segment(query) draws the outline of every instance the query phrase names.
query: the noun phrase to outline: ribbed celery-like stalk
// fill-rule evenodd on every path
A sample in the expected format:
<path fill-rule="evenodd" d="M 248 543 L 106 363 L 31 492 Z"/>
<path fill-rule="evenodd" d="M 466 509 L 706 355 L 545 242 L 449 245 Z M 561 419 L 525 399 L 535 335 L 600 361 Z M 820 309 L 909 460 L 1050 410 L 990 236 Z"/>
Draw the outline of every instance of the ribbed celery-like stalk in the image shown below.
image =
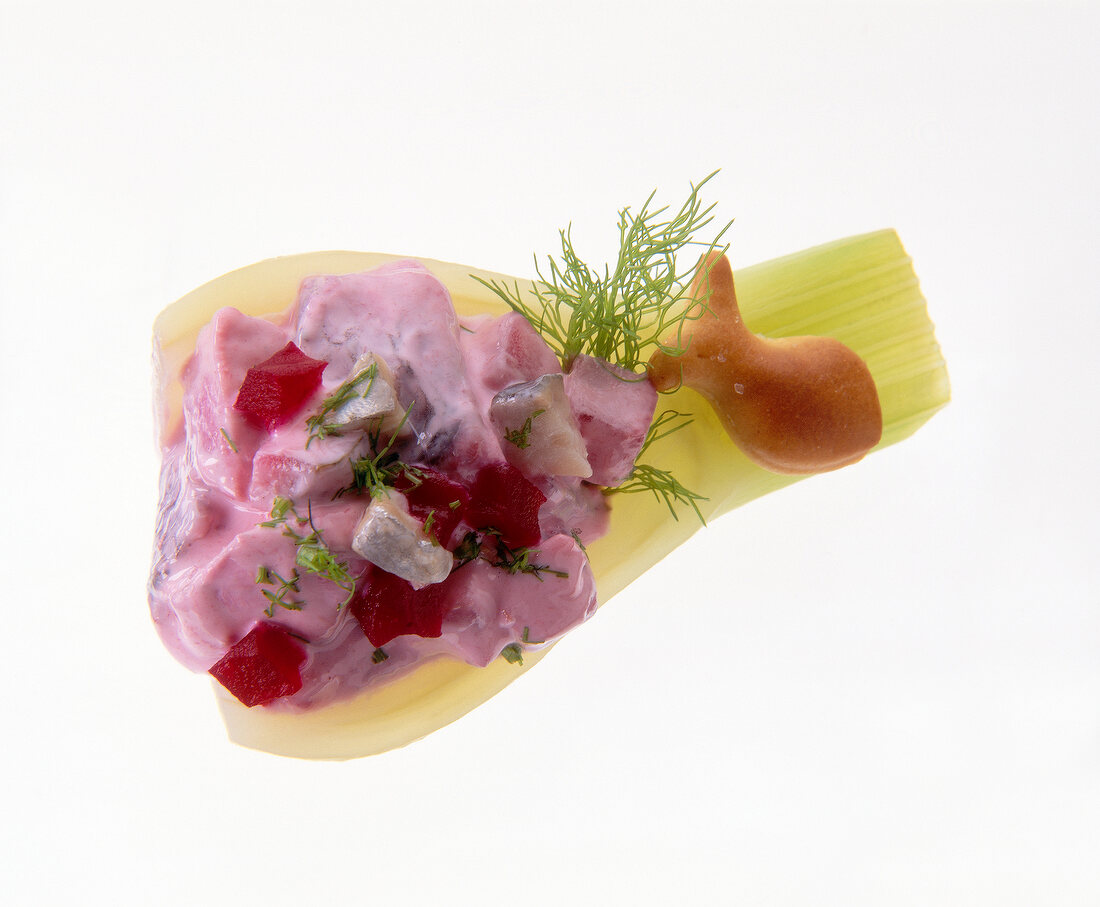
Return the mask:
<path fill-rule="evenodd" d="M 734 272 L 743 321 L 755 332 L 774 337 L 808 334 L 835 336 L 865 358 L 878 387 L 884 420 L 883 447 L 907 437 L 949 400 L 946 371 L 910 261 L 894 231 L 885 230 L 835 242 Z M 499 660 L 486 668 L 474 668 L 448 658 L 430 662 L 402 678 L 349 701 L 301 715 L 246 708 L 215 685 L 230 737 L 242 745 L 296 757 L 338 759 L 379 753 L 425 736 L 485 701 L 541 659 L 545 651 L 526 653 L 523 668 Z M 197 330 L 221 306 L 232 305 L 249 314 L 275 313 L 292 304 L 301 277 L 318 273 L 344 273 L 372 267 L 397 256 L 330 251 L 271 260 L 233 272 L 200 288 L 163 312 L 155 327 L 163 404 L 162 432 L 170 433 L 178 417 L 178 370 L 193 347 Z M 773 475 L 750 463 L 732 444 L 706 402 L 686 387 L 661 401 L 661 406 L 695 414 L 693 424 L 653 446 L 648 461 L 673 471 L 683 484 L 708 498 L 700 508 L 709 521 L 750 500 L 796 481 L 794 477 Z M 702 527 L 692 511 L 673 521 L 663 503 L 646 494 L 614 495 L 610 533 L 588 547 L 601 602 L 605 602 Z M 513 278 L 420 258 L 448 286 L 460 315 L 503 311 L 501 302 L 470 276 L 514 282 Z"/>
<path fill-rule="evenodd" d="M 834 337 L 854 349 L 866 361 L 876 383 L 883 411 L 883 447 L 908 437 L 950 399 L 946 370 L 910 260 L 894 231 L 884 230 L 831 243 L 736 271 L 735 286 L 744 322 L 753 331 L 773 338 L 808 334 Z M 695 422 L 652 448 L 651 462 L 672 471 L 685 486 L 709 498 L 699 506 L 707 522 L 749 501 L 801 479 L 771 473 L 753 464 L 732 444 L 707 402 L 687 388 L 662 399 L 658 406 L 694 414 Z M 611 534 L 588 547 L 604 596 L 614 595 L 700 528 L 694 514 L 685 512 L 678 522 L 660 518 L 663 505 L 651 499 L 617 495 Z"/>

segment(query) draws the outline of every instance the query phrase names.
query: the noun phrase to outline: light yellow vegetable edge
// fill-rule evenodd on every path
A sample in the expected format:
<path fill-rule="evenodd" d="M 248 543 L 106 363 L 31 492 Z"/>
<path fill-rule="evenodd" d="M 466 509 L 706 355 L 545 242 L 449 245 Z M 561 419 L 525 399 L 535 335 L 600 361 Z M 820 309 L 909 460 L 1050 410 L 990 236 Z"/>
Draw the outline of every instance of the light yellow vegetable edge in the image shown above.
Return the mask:
<path fill-rule="evenodd" d="M 774 337 L 802 334 L 833 335 L 864 357 L 876 381 L 884 414 L 883 447 L 908 437 L 950 398 L 947 374 L 909 258 L 893 230 L 884 230 L 841 240 L 734 272 L 744 321 L 756 332 Z M 487 668 L 475 668 L 447 658 L 427 663 L 401 679 L 344 703 L 300 715 L 245 708 L 215 683 L 218 701 L 230 738 L 241 745 L 273 753 L 312 759 L 344 759 L 380 753 L 410 743 L 452 722 L 497 693 L 540 660 L 545 651 L 525 653 L 523 667 L 499 659 Z M 350 273 L 409 256 L 333 251 L 274 258 L 231 272 L 193 291 L 162 312 L 155 324 L 154 352 L 162 407 L 161 433 L 169 432 L 180 416 L 178 373 L 193 348 L 197 332 L 221 306 L 233 306 L 251 315 L 277 314 L 294 302 L 301 279 L 307 275 Z M 673 470 L 683 484 L 709 498 L 700 506 L 708 522 L 743 503 L 796 481 L 755 467 L 733 446 L 705 402 L 689 389 L 662 398 L 658 406 L 695 414 L 695 423 L 651 448 L 649 462 Z M 673 520 L 663 503 L 646 494 L 613 496 L 611 531 L 588 549 L 603 604 L 702 527 L 692 512 Z M 504 312 L 504 305 L 469 275 L 514 282 L 512 278 L 450 263 L 418 258 L 447 286 L 461 315 Z"/>

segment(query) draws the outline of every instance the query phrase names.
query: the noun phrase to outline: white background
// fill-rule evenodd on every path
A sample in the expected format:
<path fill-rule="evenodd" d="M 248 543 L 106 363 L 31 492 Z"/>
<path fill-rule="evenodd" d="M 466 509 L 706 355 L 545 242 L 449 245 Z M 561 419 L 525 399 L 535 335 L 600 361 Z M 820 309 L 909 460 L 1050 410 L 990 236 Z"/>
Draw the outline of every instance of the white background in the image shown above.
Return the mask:
<path fill-rule="evenodd" d="M 2 673 L 8 740 L 0 746 L 0 889 L 12 904 L 597 903 L 1080 905 L 1100 903 L 1100 626 L 1097 564 L 1098 100 L 1096 5 L 620 3 L 55 3 L 0 1 L 0 395 L 3 405 Z M 722 519 L 602 611 L 530 674 L 462 721 L 403 751 L 343 764 L 296 762 L 243 750 L 226 742 L 206 680 L 180 669 L 159 646 L 143 602 L 158 470 L 150 433 L 150 323 L 161 307 L 223 271 L 278 254 L 332 247 L 410 253 L 528 275 L 532 251 L 550 251 L 567 221 L 591 260 L 611 255 L 614 212 L 656 188 L 676 203 L 691 180 L 722 167 L 709 193 L 733 226 L 734 267 L 850 234 L 893 225 L 914 258 L 953 380 L 954 402 L 911 440 L 849 469 L 802 483 Z"/>

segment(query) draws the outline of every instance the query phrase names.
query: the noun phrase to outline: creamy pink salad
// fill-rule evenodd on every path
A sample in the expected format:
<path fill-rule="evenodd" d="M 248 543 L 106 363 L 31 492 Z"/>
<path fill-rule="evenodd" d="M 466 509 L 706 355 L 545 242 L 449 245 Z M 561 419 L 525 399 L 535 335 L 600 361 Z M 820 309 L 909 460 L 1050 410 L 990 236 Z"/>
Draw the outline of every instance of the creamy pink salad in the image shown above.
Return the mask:
<path fill-rule="evenodd" d="M 194 354 L 183 369 L 183 420 L 165 444 L 150 603 L 157 630 L 174 656 L 193 671 L 209 671 L 244 704 L 299 711 L 345 699 L 434 657 L 449 656 L 482 667 L 501 657 L 518 663 L 525 649 L 550 643 L 594 613 L 597 593 L 584 546 L 606 531 L 609 511 L 603 489 L 627 478 L 653 416 L 657 395 L 650 382 L 599 360 L 580 357 L 565 376 L 557 358 L 524 316 L 458 318 L 446 288 L 418 263 L 407 259 L 359 274 L 307 278 L 292 309 L 275 318 L 255 318 L 225 307 L 201 330 Z"/>

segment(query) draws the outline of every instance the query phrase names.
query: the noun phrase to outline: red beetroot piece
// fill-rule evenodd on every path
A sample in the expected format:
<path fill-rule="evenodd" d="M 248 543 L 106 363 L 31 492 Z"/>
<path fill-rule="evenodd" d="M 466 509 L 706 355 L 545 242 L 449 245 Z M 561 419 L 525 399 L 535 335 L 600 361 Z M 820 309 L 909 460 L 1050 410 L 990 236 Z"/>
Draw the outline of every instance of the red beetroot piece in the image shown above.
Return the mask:
<path fill-rule="evenodd" d="M 512 466 L 505 464 L 492 464 L 481 469 L 475 480 L 467 513 L 467 523 L 478 529 L 496 529 L 506 545 L 512 548 L 527 547 L 538 544 L 542 537 L 538 518 L 540 506 L 546 501 L 545 495 Z"/>
<path fill-rule="evenodd" d="M 322 375 L 327 363 L 305 355 L 293 342 L 289 342 L 284 348 L 266 360 L 248 369 L 233 407 L 252 423 L 269 431 L 289 422 L 320 386 Z"/>
<path fill-rule="evenodd" d="M 303 687 L 299 668 L 306 658 L 305 650 L 286 630 L 275 624 L 260 622 L 255 625 L 250 632 L 232 647 L 223 658 L 210 669 L 209 673 L 246 706 L 264 705 L 276 699 L 294 694 Z"/>
<path fill-rule="evenodd" d="M 428 638 L 437 638 L 441 635 L 443 618 L 453 605 L 446 594 L 450 578 L 442 583 L 432 584 L 416 590 L 405 580 L 378 568 L 372 568 L 364 582 L 360 582 L 350 608 L 372 645 L 382 647 L 397 636 L 412 635 Z"/>
<path fill-rule="evenodd" d="M 423 521 L 428 520 L 430 514 L 434 514 L 430 529 L 438 543 L 448 548 L 455 527 L 465 516 L 470 500 L 470 494 L 462 484 L 435 470 L 418 466 L 418 484 L 403 473 L 397 478 L 394 487 L 405 496 L 412 514 Z"/>

